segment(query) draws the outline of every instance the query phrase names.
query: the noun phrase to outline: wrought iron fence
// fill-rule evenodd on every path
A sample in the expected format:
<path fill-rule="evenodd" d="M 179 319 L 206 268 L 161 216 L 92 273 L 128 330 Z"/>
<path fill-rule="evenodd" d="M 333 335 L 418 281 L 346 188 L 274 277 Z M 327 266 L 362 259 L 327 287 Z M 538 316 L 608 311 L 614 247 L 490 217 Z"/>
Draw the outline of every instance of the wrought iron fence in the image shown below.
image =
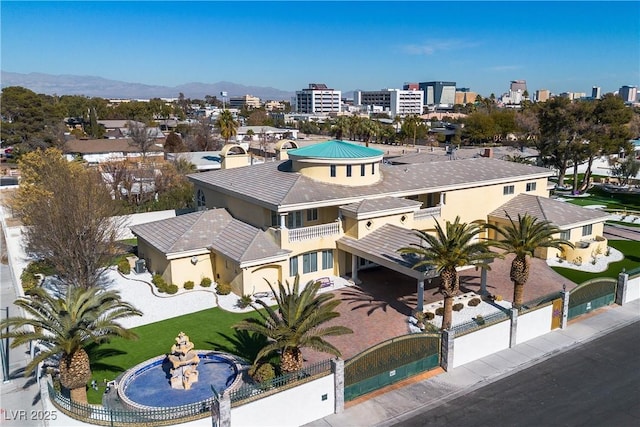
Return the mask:
<path fill-rule="evenodd" d="M 106 407 L 75 402 L 64 396 L 59 392 L 48 381 L 49 396 L 55 407 L 72 418 L 91 424 L 111 426 L 129 426 L 133 425 L 148 426 L 163 426 L 205 418 L 211 416 L 211 410 L 215 397 L 196 403 L 185 405 L 139 410 L 111 409 Z"/>
<path fill-rule="evenodd" d="M 495 324 L 510 318 L 508 311 L 499 311 L 485 316 L 479 316 L 467 322 L 456 325 L 451 328 L 453 331 L 456 337 L 470 333 L 475 331 Z"/>
<path fill-rule="evenodd" d="M 633 278 L 633 276 L 637 276 L 640 275 L 640 267 L 638 267 L 631 270 L 627 271 L 624 272 L 630 277 L 628 278 Z"/>
<path fill-rule="evenodd" d="M 299 371 L 279 376 L 271 380 L 258 383 L 246 383 L 229 393 L 230 399 L 232 404 L 249 399 L 253 399 L 263 394 L 275 391 L 280 388 L 289 387 L 295 384 L 326 374 L 331 371 L 331 361 L 328 359 L 317 363 L 309 365 Z"/>

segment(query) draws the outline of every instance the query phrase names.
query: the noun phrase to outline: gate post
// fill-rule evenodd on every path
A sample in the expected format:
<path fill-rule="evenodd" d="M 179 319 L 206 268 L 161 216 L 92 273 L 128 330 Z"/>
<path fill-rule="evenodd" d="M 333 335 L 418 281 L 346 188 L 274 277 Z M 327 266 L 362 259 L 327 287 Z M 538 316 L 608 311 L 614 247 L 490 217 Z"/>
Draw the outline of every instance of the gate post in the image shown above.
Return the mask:
<path fill-rule="evenodd" d="M 615 298 L 615 303 L 619 305 L 623 305 L 626 299 L 627 292 L 628 286 L 628 281 L 629 275 L 625 272 L 624 268 L 621 273 L 619 273 L 617 281 L 616 293 Z"/>
<path fill-rule="evenodd" d="M 332 370 L 334 374 L 334 401 L 335 399 L 334 413 L 338 414 L 344 412 L 344 360 L 340 359 L 332 359 L 331 362 Z"/>
<path fill-rule="evenodd" d="M 509 348 L 510 348 L 514 347 L 517 343 L 517 328 L 518 318 L 519 312 L 517 308 L 511 308 L 510 313 L 511 324 L 510 327 L 510 335 Z"/>
<path fill-rule="evenodd" d="M 454 354 L 454 345 L 455 331 L 451 330 L 443 330 L 441 337 L 441 367 L 446 371 L 453 368 Z"/>
<path fill-rule="evenodd" d="M 567 327 L 569 306 L 570 292 L 565 290 L 567 289 L 566 288 L 564 284 L 563 286 L 563 290 L 562 294 L 563 304 L 562 314 L 561 325 L 561 329 L 565 329 Z"/>
<path fill-rule="evenodd" d="M 223 392 L 219 397 L 219 427 L 231 427 L 231 405 L 230 394 L 227 392 Z"/>

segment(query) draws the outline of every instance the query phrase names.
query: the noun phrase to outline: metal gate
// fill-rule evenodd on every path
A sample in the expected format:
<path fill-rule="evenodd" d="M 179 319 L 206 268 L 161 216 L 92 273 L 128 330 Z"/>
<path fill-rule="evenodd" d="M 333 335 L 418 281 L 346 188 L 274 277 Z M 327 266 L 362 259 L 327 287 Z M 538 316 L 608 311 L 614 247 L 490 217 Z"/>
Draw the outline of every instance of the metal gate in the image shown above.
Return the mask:
<path fill-rule="evenodd" d="M 411 334 L 389 340 L 373 347 L 363 352 L 346 362 L 344 370 L 345 383 L 344 400 L 348 401 L 365 394 L 439 366 L 440 360 L 440 335 Z"/>
<path fill-rule="evenodd" d="M 616 289 L 617 285 L 617 280 L 612 278 L 596 278 L 581 284 L 570 292 L 569 302 L 568 319 L 574 318 L 598 308 L 612 304 L 615 300 Z"/>

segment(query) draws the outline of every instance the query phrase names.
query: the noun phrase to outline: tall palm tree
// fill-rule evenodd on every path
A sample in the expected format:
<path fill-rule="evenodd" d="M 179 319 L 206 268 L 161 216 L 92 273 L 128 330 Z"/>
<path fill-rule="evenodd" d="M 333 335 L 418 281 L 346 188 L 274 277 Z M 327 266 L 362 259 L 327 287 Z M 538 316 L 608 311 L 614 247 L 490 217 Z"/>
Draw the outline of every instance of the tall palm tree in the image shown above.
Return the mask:
<path fill-rule="evenodd" d="M 269 286 L 275 296 L 278 306 L 275 310 L 260 300 L 256 301 L 258 306 L 251 304 L 260 317 L 245 319 L 233 326 L 236 330 L 243 330 L 257 333 L 266 337 L 270 341 L 257 355 L 255 362 L 275 352 L 279 352 L 281 356 L 281 368 L 283 372 L 294 372 L 303 368 L 302 348 L 310 348 L 340 357 L 342 353 L 334 346 L 325 340 L 324 337 L 343 335 L 353 333 L 351 329 L 341 326 L 322 326 L 327 322 L 341 315 L 334 310 L 342 301 L 334 299 L 334 295 L 330 293 L 318 294 L 321 284 L 317 282 L 310 282 L 300 291 L 299 276 L 296 276 L 293 287 L 286 281 L 286 287 L 279 281 L 277 293 L 270 283 Z"/>
<path fill-rule="evenodd" d="M 225 144 L 227 144 L 230 138 L 237 135 L 238 122 L 234 119 L 233 115 L 230 110 L 225 109 L 220 113 L 216 122 L 216 126 L 220 129 L 220 134 L 225 140 Z"/>
<path fill-rule="evenodd" d="M 518 214 L 517 222 L 507 213 L 508 223 L 504 225 L 487 224 L 488 228 L 494 230 L 498 233 L 497 240 L 490 242 L 491 245 L 504 250 L 506 254 L 515 254 L 510 271 L 510 278 L 514 284 L 513 306 L 518 309 L 523 303 L 524 284 L 528 281 L 530 266 L 527 256 L 534 256 L 534 251 L 538 248 L 555 248 L 561 250 L 563 246 L 574 247 L 572 243 L 564 239 L 553 237 L 560 233 L 560 229 L 546 220 L 540 221 L 528 214 L 522 215 Z"/>
<path fill-rule="evenodd" d="M 434 267 L 440 276 L 440 292 L 444 297 L 444 308 L 442 329 L 450 329 L 452 321 L 453 298 L 459 293 L 459 277 L 456 268 L 468 265 L 474 265 L 480 268 L 490 269 L 488 261 L 498 256 L 488 250 L 488 241 L 476 239 L 483 230 L 483 226 L 476 224 L 461 223 L 458 216 L 453 223 L 447 221 L 444 229 L 436 220 L 436 234 L 432 235 L 424 231 L 416 230 L 416 234 L 422 239 L 421 243 L 399 249 L 399 253 L 414 255 L 418 257 L 413 267 L 415 269 L 425 266 Z"/>
<path fill-rule="evenodd" d="M 43 348 L 26 367 L 25 375 L 29 375 L 41 362 L 52 357 L 60 356 L 58 362 L 61 385 L 70 390 L 70 399 L 82 403 L 87 403 L 86 384 L 91 379 L 90 360 L 84 346 L 93 343 L 100 344 L 114 337 L 137 338 L 135 334 L 121 326 L 116 320 L 142 314 L 130 304 L 122 301 L 117 291 L 106 291 L 96 287 L 85 288 L 69 286 L 64 294 L 59 296 L 50 295 L 47 291 L 40 287 L 32 289 L 27 296 L 18 299 L 13 303 L 24 311 L 24 316 L 11 317 L 0 322 L 0 329 L 10 328 L 8 333 L 3 333 L 1 337 L 13 338 L 11 345 L 12 349 L 28 342 L 38 341 L 44 344 Z"/>

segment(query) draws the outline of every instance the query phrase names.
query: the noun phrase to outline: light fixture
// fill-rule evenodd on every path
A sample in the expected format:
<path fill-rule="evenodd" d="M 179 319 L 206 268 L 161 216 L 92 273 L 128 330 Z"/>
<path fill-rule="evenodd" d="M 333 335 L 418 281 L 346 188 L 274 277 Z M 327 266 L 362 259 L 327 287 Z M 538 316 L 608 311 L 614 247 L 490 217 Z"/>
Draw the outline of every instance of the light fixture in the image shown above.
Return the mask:
<path fill-rule="evenodd" d="M 191 259 L 191 263 L 194 265 L 196 265 L 198 261 L 198 257 L 196 256 L 192 256 Z"/>

